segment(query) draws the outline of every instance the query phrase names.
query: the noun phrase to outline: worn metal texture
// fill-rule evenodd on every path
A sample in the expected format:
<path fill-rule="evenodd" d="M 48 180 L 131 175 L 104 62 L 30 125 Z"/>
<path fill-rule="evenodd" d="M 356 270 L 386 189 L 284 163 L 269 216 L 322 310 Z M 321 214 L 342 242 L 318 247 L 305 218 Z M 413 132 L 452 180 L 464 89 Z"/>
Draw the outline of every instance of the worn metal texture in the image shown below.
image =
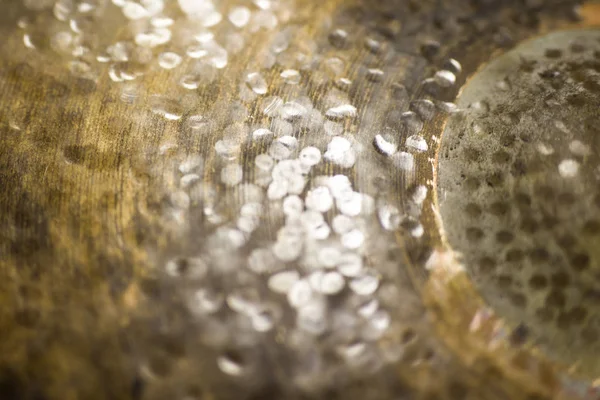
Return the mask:
<path fill-rule="evenodd" d="M 461 88 L 492 59 L 529 39 L 558 30 L 593 28 L 600 23 L 599 5 L 574 1 L 255 0 L 173 1 L 3 1 L 0 17 L 0 399 L 174 399 L 178 400 L 263 399 L 595 399 L 593 353 L 564 351 L 566 336 L 544 334 L 494 302 L 495 297 L 473 282 L 469 261 L 444 234 L 444 216 L 463 209 L 438 210 L 438 152 L 448 120 L 470 111 L 456 100 Z"/>

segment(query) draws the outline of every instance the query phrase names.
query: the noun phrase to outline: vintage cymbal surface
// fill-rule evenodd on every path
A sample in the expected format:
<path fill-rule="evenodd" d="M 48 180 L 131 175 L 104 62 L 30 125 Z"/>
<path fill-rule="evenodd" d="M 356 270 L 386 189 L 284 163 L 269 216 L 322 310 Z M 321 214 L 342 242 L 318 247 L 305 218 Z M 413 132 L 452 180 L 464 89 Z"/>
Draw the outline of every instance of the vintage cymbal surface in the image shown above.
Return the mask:
<path fill-rule="evenodd" d="M 574 1 L 246 0 L 6 0 L 0 20 L 0 181 L 4 190 L 0 196 L 0 398 L 5 399 L 355 399 L 599 399 L 600 203 L 600 141 L 600 5 Z"/>

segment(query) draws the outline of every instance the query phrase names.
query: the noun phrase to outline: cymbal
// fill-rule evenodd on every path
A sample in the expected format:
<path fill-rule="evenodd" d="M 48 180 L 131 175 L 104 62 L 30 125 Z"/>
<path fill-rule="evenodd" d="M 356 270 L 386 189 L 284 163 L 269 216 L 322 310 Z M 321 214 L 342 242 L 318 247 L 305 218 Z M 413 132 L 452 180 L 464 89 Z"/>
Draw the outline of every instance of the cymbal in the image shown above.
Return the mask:
<path fill-rule="evenodd" d="M 599 399 L 600 259 L 599 127 L 600 85 L 600 4 L 571 1 L 254 0 L 6 0 L 0 20 L 0 181 L 4 189 L 0 195 L 0 391 L 6 399 L 334 399 Z"/>

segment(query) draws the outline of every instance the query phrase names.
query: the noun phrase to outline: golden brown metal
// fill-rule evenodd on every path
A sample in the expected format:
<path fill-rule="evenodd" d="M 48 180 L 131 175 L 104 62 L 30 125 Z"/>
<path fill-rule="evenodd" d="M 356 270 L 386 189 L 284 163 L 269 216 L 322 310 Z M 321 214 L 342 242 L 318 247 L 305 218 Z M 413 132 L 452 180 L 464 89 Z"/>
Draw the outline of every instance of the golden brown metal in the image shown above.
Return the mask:
<path fill-rule="evenodd" d="M 135 399 L 135 372 L 129 360 L 137 356 L 128 352 L 134 342 L 153 343 L 155 332 L 141 330 L 139 321 L 151 318 L 154 308 L 168 307 L 156 303 L 148 247 L 154 248 L 157 253 L 178 239 L 177 232 L 161 220 L 157 210 L 164 188 L 170 185 L 151 174 L 167 161 L 156 160 L 149 170 L 145 156 L 150 146 L 171 141 L 183 142 L 189 151 L 212 147 L 218 137 L 181 138 L 175 126 L 150 118 L 142 107 L 131 107 L 117 100 L 119 95 L 105 74 L 96 83 L 74 76 L 50 55 L 25 48 L 15 23 L 24 10 L 18 1 L 8 1 L 3 3 L 0 23 L 0 207 L 0 391 L 9 394 L 2 399 Z M 449 356 L 443 377 L 423 363 L 397 373 L 418 399 L 457 398 L 484 399 L 556 399 L 561 389 L 560 374 L 566 373 L 569 366 L 550 363 L 533 348 L 514 348 L 504 340 L 490 348 L 491 335 L 501 320 L 493 316 L 474 333 L 469 330 L 474 316 L 483 304 L 465 273 L 453 274 L 451 254 L 446 257 L 445 266 L 429 276 L 419 267 L 411 270 L 415 287 L 421 292 L 434 331 L 426 333 L 440 342 Z M 302 48 L 303 37 L 326 38 L 329 32 L 323 28 L 340 10 L 350 8 L 347 2 L 332 0 L 319 2 L 303 1 L 296 19 L 306 23 L 294 43 Z M 235 89 L 235 82 L 227 78 L 240 75 L 251 57 L 267 45 L 267 35 L 259 36 L 233 61 L 225 76 L 200 100 L 199 109 L 204 103 L 227 102 Z M 467 37 L 448 45 L 453 57 L 460 60 L 465 71 L 473 73 L 499 50 L 497 44 Z M 536 33 L 527 28 L 515 33 L 516 41 L 551 30 L 599 24 L 599 5 L 590 3 L 581 9 L 582 22 L 566 23 L 548 11 Z M 428 245 L 445 252 L 433 207 L 435 201 L 425 206 L 428 214 L 425 230 L 432 233 Z M 186 357 L 175 343 L 170 343 L 175 359 L 173 369 L 185 371 Z M 143 398 L 158 399 L 169 391 L 167 384 L 156 384 Z M 149 85 L 158 92 L 170 84 L 166 74 L 156 74 Z M 426 126 L 428 136 L 442 132 L 445 122 L 441 118 Z M 357 63 L 368 54 L 358 46 L 348 52 Z M 360 12 L 350 24 L 359 32 L 371 29 L 362 23 Z M 381 0 L 368 5 L 372 9 L 390 9 Z M 363 100 L 370 101 L 370 83 L 365 83 Z M 410 238 L 398 237 L 403 248 L 410 247 Z M 216 399 L 210 391 L 197 398 Z M 433 1 L 425 3 L 422 8 L 436 9 Z M 405 254 L 406 261 L 418 258 L 418 254 Z M 208 167 L 205 179 L 211 179 L 212 170 Z M 107 18 L 106 32 L 114 29 Z M 509 7 L 500 10 L 509 18 Z M 432 174 L 418 179 L 436 179 Z M 387 21 L 393 30 L 393 16 Z"/>

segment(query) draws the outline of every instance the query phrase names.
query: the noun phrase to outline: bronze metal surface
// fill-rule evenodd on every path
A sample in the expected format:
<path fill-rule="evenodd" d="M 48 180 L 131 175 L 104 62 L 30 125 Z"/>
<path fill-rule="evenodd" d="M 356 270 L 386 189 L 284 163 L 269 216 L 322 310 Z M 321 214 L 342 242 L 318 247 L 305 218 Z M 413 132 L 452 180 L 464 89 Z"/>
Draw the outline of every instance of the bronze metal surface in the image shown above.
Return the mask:
<path fill-rule="evenodd" d="M 141 93 L 131 102 L 123 101 L 122 84 L 111 81 L 107 64 L 93 65 L 93 74 L 74 74 L 70 59 L 56 55 L 50 48 L 51 37 L 56 32 L 51 11 L 28 11 L 18 0 L 3 2 L 0 28 L 0 287 L 0 399 L 219 399 L 232 397 L 254 399 L 322 398 L 399 399 L 597 399 L 580 393 L 592 391 L 593 379 L 572 363 L 551 358 L 530 343 L 515 345 L 514 325 L 502 323 L 502 316 L 486 315 L 484 302 L 443 238 L 434 189 L 423 205 L 423 239 L 417 239 L 403 231 L 396 232 L 397 247 L 389 253 L 405 275 L 396 281 L 401 291 L 401 321 L 415 330 L 418 343 L 405 357 L 373 375 L 356 373 L 346 380 L 339 377 L 315 391 L 299 391 L 287 381 L 287 367 L 296 360 L 271 355 L 259 377 L 242 383 L 223 377 L 213 362 L 219 351 L 197 343 L 200 331 L 182 305 L 185 283 L 166 280 L 157 267 L 174 254 L 187 253 L 203 245 L 212 232 L 202 213 L 173 217 L 168 199 L 178 182 L 167 173 L 182 155 L 201 154 L 205 162 L 201 180 L 217 185 L 218 212 L 226 218 L 234 218 L 245 193 L 219 185 L 223 163 L 213 149 L 231 122 L 261 122 L 257 104 L 249 100 L 242 119 L 228 107 L 238 96 L 240 80 L 272 46 L 273 35 L 291 25 L 296 28 L 290 47 L 308 56 L 343 57 L 345 75 L 354 82 L 352 98 L 361 116 L 346 123 L 349 130 L 354 128 L 359 142 L 372 147 L 372 138 L 360 136 L 369 125 L 377 126 L 396 108 L 405 110 L 411 100 L 429 97 L 452 103 L 464 83 L 492 58 L 526 39 L 555 30 L 597 26 L 600 20 L 599 4 L 585 4 L 575 14 L 573 1 L 477 1 L 297 1 L 291 6 L 292 14 L 273 31 L 258 31 L 208 85 L 188 96 L 177 88 L 170 71 L 153 68 L 144 75 Z M 374 190 L 373 178 L 386 173 L 388 196 L 400 204 L 407 204 L 412 182 L 437 184 L 431 160 L 437 160 L 437 148 L 431 145 L 425 157 L 418 158 L 413 176 L 383 167 L 370 148 L 352 176 L 357 186 Z M 174 91 L 186 116 L 203 113 L 214 123 L 214 129 L 200 135 L 190 131 L 185 118 L 170 121 L 150 111 L 151 94 Z M 420 83 L 450 58 L 459 60 L 463 70 L 454 86 L 431 95 Z M 129 35 L 123 18 L 110 3 L 109 11 L 95 22 L 96 35 L 89 42 L 114 42 Z M 306 91 L 317 104 L 332 86 L 331 82 L 319 83 L 316 70 L 306 69 Z M 439 113 L 424 126 L 423 137 L 441 136 L 449 114 Z M 256 238 L 272 238 L 279 227 L 275 217 L 265 219 Z M 335 28 L 342 27 L 356 39 L 338 47 L 330 44 Z M 26 48 L 17 20 L 27 16 L 34 48 Z M 253 167 L 243 162 L 266 149 L 265 144 L 252 144 L 240 158 L 246 173 Z M 388 93 L 395 82 L 408 88 L 407 98 L 393 99 Z M 377 37 L 381 45 L 380 54 L 366 48 L 361 38 Z M 385 70 L 383 81 L 368 76 L 367 67 Z M 439 42 L 435 54 L 427 54 L 424 43 Z M 328 165 L 319 174 L 340 174 L 338 167 Z M 283 96 L 295 93 L 274 85 L 268 88 Z M 275 66 L 264 74 L 275 78 L 280 72 Z M 440 268 L 424 268 L 428 259 Z M 223 0 L 224 9 L 238 2 Z"/>

